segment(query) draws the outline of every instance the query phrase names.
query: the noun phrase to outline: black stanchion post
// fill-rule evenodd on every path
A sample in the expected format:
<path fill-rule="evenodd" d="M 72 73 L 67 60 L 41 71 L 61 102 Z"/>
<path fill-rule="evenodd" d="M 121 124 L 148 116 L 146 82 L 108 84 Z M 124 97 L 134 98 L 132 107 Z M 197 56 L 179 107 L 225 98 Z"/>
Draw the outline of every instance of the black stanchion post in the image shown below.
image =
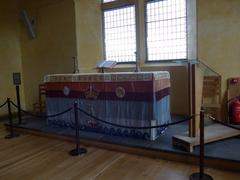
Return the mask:
<path fill-rule="evenodd" d="M 19 134 L 14 133 L 13 125 L 12 116 L 11 105 L 10 98 L 7 98 L 8 112 L 9 123 L 10 129 L 10 134 L 5 137 L 6 139 L 10 139 L 16 137 L 20 136 L 19 135 Z"/>
<path fill-rule="evenodd" d="M 75 125 L 76 134 L 75 138 L 76 144 L 76 148 L 70 151 L 69 154 L 72 156 L 76 156 L 87 153 L 87 150 L 84 148 L 80 148 L 80 143 L 79 132 L 79 128 L 78 113 L 78 104 L 76 100 L 74 103 L 74 109 Z"/>
<path fill-rule="evenodd" d="M 20 88 L 19 86 L 21 85 L 21 75 L 18 71 L 17 73 L 13 73 L 13 83 L 16 87 L 16 94 L 17 100 L 17 104 L 18 108 L 17 106 L 18 112 L 18 123 L 21 124 L 22 124 L 21 108 L 20 97 L 19 87 Z"/>
<path fill-rule="evenodd" d="M 17 106 L 18 112 L 18 123 L 21 124 L 22 124 L 21 108 L 20 96 L 19 89 L 19 85 L 16 85 L 16 90 L 17 102 L 18 108 Z"/>
<path fill-rule="evenodd" d="M 190 180 L 213 180 L 213 178 L 209 175 L 204 173 L 204 155 L 205 157 L 204 152 L 204 112 L 203 107 L 201 107 L 200 116 L 200 149 L 199 166 L 199 171 L 201 172 L 197 173 L 194 173 L 190 175 Z"/>

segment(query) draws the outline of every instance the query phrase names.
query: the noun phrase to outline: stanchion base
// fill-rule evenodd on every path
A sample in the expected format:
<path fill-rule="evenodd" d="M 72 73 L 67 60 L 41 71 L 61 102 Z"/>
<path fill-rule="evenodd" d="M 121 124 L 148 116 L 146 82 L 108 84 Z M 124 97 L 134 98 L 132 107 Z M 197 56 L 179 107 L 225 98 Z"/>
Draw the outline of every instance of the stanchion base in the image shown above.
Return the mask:
<path fill-rule="evenodd" d="M 206 174 L 205 175 L 204 173 L 202 178 L 200 178 L 200 173 L 194 173 L 192 174 L 191 174 L 189 179 L 192 180 L 213 180 L 213 179 L 210 175 Z"/>
<path fill-rule="evenodd" d="M 11 134 L 10 134 L 6 136 L 5 135 L 5 139 L 11 139 L 17 137 L 21 136 L 20 135 L 15 133 Z"/>
<path fill-rule="evenodd" d="M 77 156 L 82 154 L 86 154 L 87 152 L 88 151 L 84 148 L 80 148 L 78 149 L 74 149 L 69 152 L 70 155 L 73 156 Z"/>

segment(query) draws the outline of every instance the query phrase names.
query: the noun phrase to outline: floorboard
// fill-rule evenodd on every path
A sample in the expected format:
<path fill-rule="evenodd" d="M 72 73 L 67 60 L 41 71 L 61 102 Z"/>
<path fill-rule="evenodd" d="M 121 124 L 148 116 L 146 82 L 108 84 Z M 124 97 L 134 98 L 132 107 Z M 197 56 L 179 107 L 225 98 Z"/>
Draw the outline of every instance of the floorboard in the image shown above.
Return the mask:
<path fill-rule="evenodd" d="M 75 147 L 73 143 L 52 139 L 30 135 L 22 135 L 17 138 L 9 140 L 3 138 L 7 133 L 1 127 L 0 142 L 0 179 L 9 180 L 17 180 L 21 179 L 28 180 L 45 180 L 49 179 L 53 180 L 70 179 L 84 179 L 88 180 L 90 179 L 105 180 L 112 179 L 116 180 L 120 179 L 127 180 L 137 179 L 180 180 L 188 179 L 190 174 L 198 171 L 198 166 L 158 159 L 155 159 L 134 155 L 92 147 L 86 146 L 88 153 L 82 156 L 74 157 L 69 156 L 68 152 Z M 226 171 L 211 168 L 207 168 L 206 172 L 211 175 L 214 179 L 221 180 L 236 180 L 240 178 L 240 173 L 236 172 Z"/>

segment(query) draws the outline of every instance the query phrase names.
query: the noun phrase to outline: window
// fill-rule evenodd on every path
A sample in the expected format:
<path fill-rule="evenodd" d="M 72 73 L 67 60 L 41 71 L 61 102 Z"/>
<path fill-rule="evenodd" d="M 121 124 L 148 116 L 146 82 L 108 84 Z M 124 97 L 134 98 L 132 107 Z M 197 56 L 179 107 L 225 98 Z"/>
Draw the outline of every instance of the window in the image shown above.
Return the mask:
<path fill-rule="evenodd" d="M 147 2 L 147 6 L 146 10 L 147 16 L 147 52 L 149 61 L 162 60 L 187 59 L 187 40 L 186 17 L 186 0 L 153 0 Z"/>
<path fill-rule="evenodd" d="M 112 2 L 117 0 L 103 0 L 103 3 Z"/>
<path fill-rule="evenodd" d="M 105 55 L 107 60 L 114 60 L 118 62 L 128 62 L 135 61 L 136 59 L 136 34 L 135 13 L 135 7 L 133 6 L 127 6 L 129 7 L 124 7 L 116 9 L 112 9 L 104 11 L 104 16 L 105 48 Z"/>
<path fill-rule="evenodd" d="M 155 61 L 178 60 L 196 57 L 196 0 L 104 0 L 102 7 L 103 11 L 104 29 L 105 58 L 108 60 L 115 60 L 118 62 L 131 62 L 136 61 L 136 51 L 138 60 L 144 61 L 143 60 L 152 62 Z M 144 9 L 146 13 L 142 13 Z"/>

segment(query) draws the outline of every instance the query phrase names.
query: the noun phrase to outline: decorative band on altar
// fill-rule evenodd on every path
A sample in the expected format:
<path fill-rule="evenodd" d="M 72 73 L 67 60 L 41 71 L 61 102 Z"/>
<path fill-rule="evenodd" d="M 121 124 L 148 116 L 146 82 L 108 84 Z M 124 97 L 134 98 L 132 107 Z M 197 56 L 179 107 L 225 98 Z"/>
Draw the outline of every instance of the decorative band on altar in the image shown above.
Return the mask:
<path fill-rule="evenodd" d="M 125 92 L 125 93 L 124 97 L 121 97 L 121 98 L 117 96 L 116 92 L 94 92 L 97 93 L 95 100 L 120 100 L 125 101 L 123 100 L 130 101 L 153 101 L 154 99 L 154 97 L 157 101 L 170 94 L 170 88 L 166 88 L 159 91 L 155 92 L 154 96 L 152 93 L 148 92 Z M 86 94 L 88 92 L 74 91 L 70 91 L 67 97 L 72 98 L 91 99 L 89 98 L 88 98 Z M 47 98 L 48 97 L 66 97 L 66 95 L 62 92 L 64 91 L 50 90 L 46 93 Z"/>

